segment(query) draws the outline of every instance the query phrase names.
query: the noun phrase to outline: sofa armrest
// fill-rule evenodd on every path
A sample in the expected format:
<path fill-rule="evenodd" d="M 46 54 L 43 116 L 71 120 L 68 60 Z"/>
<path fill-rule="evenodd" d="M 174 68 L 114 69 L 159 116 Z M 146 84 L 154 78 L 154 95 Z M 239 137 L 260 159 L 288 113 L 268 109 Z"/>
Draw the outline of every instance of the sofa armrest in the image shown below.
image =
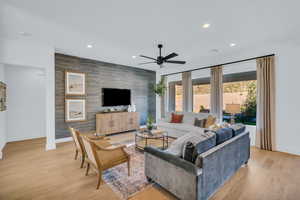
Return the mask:
<path fill-rule="evenodd" d="M 249 132 L 245 132 L 240 134 L 209 150 L 199 155 L 201 157 L 203 174 L 203 184 L 206 187 L 201 188 L 202 195 L 207 199 L 227 180 L 244 164 L 246 164 L 249 158 L 250 154 L 250 143 Z"/>
<path fill-rule="evenodd" d="M 181 168 L 190 173 L 197 176 L 201 174 L 202 172 L 201 168 L 199 168 L 192 163 L 185 160 L 174 155 L 164 151 L 157 148 L 150 147 L 146 147 L 144 150 L 148 153 L 152 155 L 170 163 L 176 166 Z"/>

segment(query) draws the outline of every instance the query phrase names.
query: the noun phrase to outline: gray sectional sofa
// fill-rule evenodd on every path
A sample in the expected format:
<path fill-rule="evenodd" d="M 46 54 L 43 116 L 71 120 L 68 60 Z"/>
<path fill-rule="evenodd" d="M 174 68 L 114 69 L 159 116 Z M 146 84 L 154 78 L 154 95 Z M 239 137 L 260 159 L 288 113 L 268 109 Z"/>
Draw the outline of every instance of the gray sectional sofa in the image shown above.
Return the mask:
<path fill-rule="evenodd" d="M 250 143 L 249 132 L 245 131 L 225 141 L 198 155 L 197 159 L 200 160 L 200 166 L 185 160 L 167 151 L 161 150 L 156 148 L 150 147 L 145 148 L 145 173 L 148 179 L 157 183 L 180 199 L 185 200 L 205 200 L 212 196 L 224 182 L 230 178 L 242 165 L 247 164 L 250 154 Z"/>

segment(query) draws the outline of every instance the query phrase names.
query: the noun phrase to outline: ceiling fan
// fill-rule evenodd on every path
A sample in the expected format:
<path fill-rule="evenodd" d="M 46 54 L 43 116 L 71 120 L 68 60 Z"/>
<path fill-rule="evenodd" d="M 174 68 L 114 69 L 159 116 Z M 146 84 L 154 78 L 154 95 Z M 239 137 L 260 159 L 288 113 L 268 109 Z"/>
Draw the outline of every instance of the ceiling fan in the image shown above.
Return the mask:
<path fill-rule="evenodd" d="M 161 50 L 163 46 L 162 44 L 158 44 L 159 51 L 159 55 L 156 59 L 154 58 L 142 55 L 139 56 L 141 57 L 153 60 L 154 61 L 141 63 L 139 65 L 149 64 L 152 63 L 156 63 L 162 67 L 162 64 L 165 63 L 179 64 L 183 64 L 187 63 L 185 61 L 169 60 L 170 59 L 175 57 L 179 55 L 178 54 L 173 52 L 174 53 L 172 53 L 168 55 L 163 57 L 161 54 Z"/>

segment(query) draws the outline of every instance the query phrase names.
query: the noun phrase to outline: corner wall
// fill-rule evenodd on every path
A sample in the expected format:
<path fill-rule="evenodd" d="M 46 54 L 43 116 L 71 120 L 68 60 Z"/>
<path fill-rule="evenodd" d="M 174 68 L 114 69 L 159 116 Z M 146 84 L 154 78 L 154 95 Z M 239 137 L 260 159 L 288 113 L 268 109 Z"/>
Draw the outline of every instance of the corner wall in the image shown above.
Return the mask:
<path fill-rule="evenodd" d="M 6 111 L 2 111 L 1 113 L 0 111 L 0 159 L 2 159 L 2 151 L 6 144 Z M 0 63 L 0 81 L 6 83 L 5 76 L 5 74 L 4 65 Z"/>

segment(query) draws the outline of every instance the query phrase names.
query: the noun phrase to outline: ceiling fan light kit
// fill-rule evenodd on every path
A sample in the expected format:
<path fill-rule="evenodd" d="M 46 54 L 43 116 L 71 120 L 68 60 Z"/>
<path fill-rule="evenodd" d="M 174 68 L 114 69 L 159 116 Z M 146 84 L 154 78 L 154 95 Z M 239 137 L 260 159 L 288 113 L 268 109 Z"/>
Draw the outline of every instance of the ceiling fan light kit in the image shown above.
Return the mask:
<path fill-rule="evenodd" d="M 163 46 L 162 44 L 158 44 L 159 51 L 159 55 L 156 59 L 148 56 L 141 55 L 139 56 L 147 59 L 153 60 L 152 62 L 148 62 L 140 63 L 139 65 L 149 64 L 152 63 L 156 63 L 162 67 L 162 64 L 165 63 L 179 64 L 183 64 L 187 63 L 185 61 L 169 60 L 170 59 L 171 59 L 178 56 L 178 54 L 174 52 L 168 55 L 163 57 L 161 53 L 161 50 Z"/>

